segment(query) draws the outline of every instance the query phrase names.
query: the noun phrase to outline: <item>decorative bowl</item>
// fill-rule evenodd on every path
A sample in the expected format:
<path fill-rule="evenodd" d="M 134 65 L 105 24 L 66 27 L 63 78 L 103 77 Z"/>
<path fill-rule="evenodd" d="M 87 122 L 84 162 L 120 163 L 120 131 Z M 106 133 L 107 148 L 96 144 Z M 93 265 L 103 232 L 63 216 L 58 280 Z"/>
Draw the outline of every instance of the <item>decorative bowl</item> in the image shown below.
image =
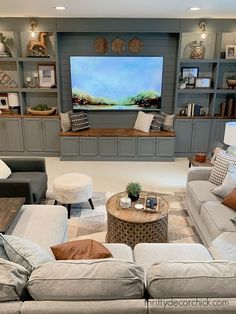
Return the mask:
<path fill-rule="evenodd" d="M 45 116 L 54 114 L 56 110 L 56 107 L 52 107 L 52 109 L 48 110 L 34 110 L 30 108 L 27 109 L 28 113 L 32 114 L 33 115 Z"/>

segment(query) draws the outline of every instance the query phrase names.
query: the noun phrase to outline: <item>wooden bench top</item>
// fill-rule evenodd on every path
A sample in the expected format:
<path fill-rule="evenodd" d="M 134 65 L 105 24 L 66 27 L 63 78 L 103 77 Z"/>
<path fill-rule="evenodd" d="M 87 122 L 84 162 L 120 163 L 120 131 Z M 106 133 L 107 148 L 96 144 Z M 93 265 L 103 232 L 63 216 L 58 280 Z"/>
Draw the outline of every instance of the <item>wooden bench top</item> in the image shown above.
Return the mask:
<path fill-rule="evenodd" d="M 176 133 L 173 131 L 165 131 L 155 132 L 151 131 L 148 133 L 129 128 L 92 128 L 90 129 L 85 130 L 78 132 L 71 132 L 73 131 L 67 132 L 60 132 L 59 135 L 62 136 L 70 136 L 89 137 L 175 137 Z"/>

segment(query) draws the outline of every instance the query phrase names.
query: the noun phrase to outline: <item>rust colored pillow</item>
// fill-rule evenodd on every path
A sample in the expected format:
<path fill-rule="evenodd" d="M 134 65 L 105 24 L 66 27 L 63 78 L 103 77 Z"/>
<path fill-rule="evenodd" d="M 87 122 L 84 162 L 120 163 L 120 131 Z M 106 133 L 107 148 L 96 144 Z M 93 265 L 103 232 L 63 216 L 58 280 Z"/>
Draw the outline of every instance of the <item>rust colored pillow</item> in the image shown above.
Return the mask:
<path fill-rule="evenodd" d="M 222 202 L 222 204 L 223 204 L 235 210 L 236 210 L 236 188 L 234 188 L 232 192 L 227 195 L 226 196 Z"/>
<path fill-rule="evenodd" d="M 94 259 L 107 258 L 112 257 L 112 255 L 108 249 L 101 243 L 94 240 L 88 239 L 84 239 L 86 240 L 81 240 L 71 241 L 64 243 L 51 247 L 51 249 L 57 261 L 58 260 L 71 260 L 90 259 Z"/>

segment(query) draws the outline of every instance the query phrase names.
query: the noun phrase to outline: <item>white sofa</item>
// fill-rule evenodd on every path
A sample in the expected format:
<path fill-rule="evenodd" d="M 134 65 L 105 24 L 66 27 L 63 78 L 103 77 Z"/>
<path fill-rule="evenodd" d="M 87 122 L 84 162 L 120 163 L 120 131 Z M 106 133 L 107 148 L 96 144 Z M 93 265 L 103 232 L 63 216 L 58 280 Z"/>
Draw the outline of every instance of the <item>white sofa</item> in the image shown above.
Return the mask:
<path fill-rule="evenodd" d="M 200 244 L 175 244 L 139 243 L 133 250 L 125 244 L 105 244 L 114 257 L 114 263 L 105 269 L 104 274 L 112 275 L 114 271 L 114 277 L 110 278 L 110 286 L 106 286 L 106 280 L 99 285 L 99 279 L 96 284 L 97 288 L 92 292 L 98 295 L 100 291 L 104 298 L 94 300 L 90 298 L 90 291 L 77 276 L 76 263 L 81 267 L 81 262 L 69 261 L 65 262 L 55 261 L 44 263 L 32 272 L 26 285 L 33 287 L 34 300 L 0 302 L 0 314 L 87 314 L 144 314 L 189 312 L 194 313 L 236 313 L 236 276 L 235 271 L 236 263 L 215 261 L 207 248 Z M 26 238 L 35 242 L 50 251 L 50 246 L 67 240 L 67 209 L 61 206 L 33 205 L 25 205 L 20 214 L 11 227 L 8 233 Z M 118 274 L 121 268 L 128 269 L 129 274 L 126 282 L 119 281 Z M 89 261 L 91 267 L 86 276 L 90 275 L 90 280 L 98 274 L 93 267 L 93 262 Z M 87 289 L 86 300 L 81 300 L 80 295 L 76 296 L 75 288 L 79 291 Z M 119 299 L 114 298 L 109 301 L 109 295 L 117 292 L 112 290 L 118 286 Z M 47 277 L 51 276 L 52 284 L 41 286 L 45 279 L 45 272 Z M 224 301 L 223 305 L 214 306 L 214 302 Z M 78 280 L 78 285 L 70 284 L 70 280 Z M 57 278 L 62 275 L 64 281 L 61 284 Z M 57 297 L 66 290 L 66 297 Z M 206 278 L 201 277 L 203 272 L 207 274 Z M 128 293 L 132 295 L 134 289 L 133 297 L 127 298 Z M 144 272 L 144 278 L 140 272 L 141 268 Z M 72 266 L 75 271 L 71 274 Z M 113 263 L 111 259 L 107 264 Z M 47 289 L 45 299 L 45 289 Z M 43 291 L 43 297 L 40 291 Z"/>

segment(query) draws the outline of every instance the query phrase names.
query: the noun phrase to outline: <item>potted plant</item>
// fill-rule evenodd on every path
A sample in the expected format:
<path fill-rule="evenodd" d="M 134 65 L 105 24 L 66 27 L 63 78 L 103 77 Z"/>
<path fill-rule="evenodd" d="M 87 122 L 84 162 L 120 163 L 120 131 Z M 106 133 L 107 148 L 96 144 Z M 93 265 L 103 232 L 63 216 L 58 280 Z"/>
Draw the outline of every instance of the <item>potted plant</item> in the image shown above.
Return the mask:
<path fill-rule="evenodd" d="M 0 33 L 0 56 L 7 57 L 5 56 L 10 56 L 9 50 L 7 46 L 7 40 L 6 36 L 3 35 L 3 33 Z"/>
<path fill-rule="evenodd" d="M 140 193 L 142 188 L 140 184 L 136 182 L 137 183 L 133 182 L 130 182 L 126 187 L 126 192 L 128 193 L 128 197 L 132 200 L 130 201 L 134 201 L 138 200 L 139 196 L 139 192 Z"/>
<path fill-rule="evenodd" d="M 235 89 L 236 87 L 236 74 L 232 74 L 234 75 L 229 75 L 226 77 L 226 81 L 229 87 L 229 89 Z"/>
<path fill-rule="evenodd" d="M 179 77 L 178 81 L 179 85 L 179 88 L 182 89 L 186 88 L 186 83 L 188 82 L 188 78 L 183 76 L 182 73 Z"/>

